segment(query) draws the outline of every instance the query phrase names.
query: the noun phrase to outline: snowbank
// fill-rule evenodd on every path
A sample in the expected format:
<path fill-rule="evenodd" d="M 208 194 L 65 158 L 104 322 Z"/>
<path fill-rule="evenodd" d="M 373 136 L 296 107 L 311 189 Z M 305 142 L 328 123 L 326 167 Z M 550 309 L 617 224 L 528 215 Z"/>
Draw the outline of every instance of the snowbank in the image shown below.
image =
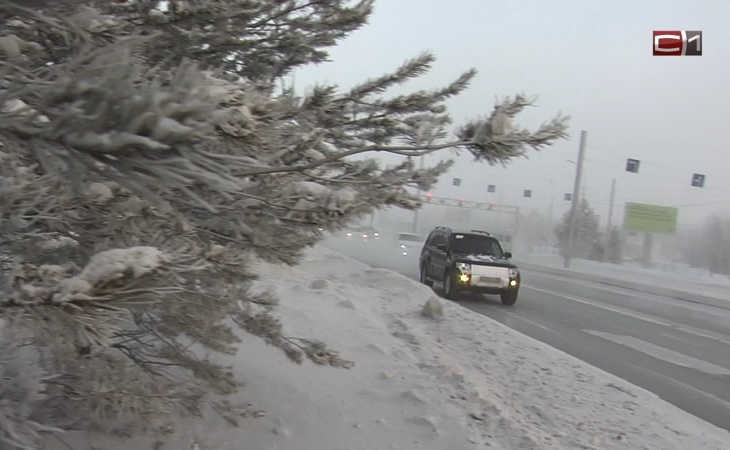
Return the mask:
<path fill-rule="evenodd" d="M 730 287 L 730 277 L 723 275 L 717 275 L 711 276 L 706 269 L 693 268 L 684 264 L 676 263 L 654 263 L 654 267 L 646 268 L 637 263 L 625 263 L 620 265 L 580 259 L 572 259 L 570 271 L 613 277 L 619 279 L 627 279 L 652 284 L 667 284 L 676 289 L 688 289 L 709 294 L 718 294 L 725 298 L 727 291 Z M 563 268 L 563 259 L 558 255 L 534 253 L 523 253 L 520 259 L 525 262 L 559 268 Z"/>
<path fill-rule="evenodd" d="M 312 248 L 304 265 L 293 268 L 262 264 L 256 270 L 261 276 L 258 289 L 272 289 L 282 300 L 280 311 L 291 336 L 320 338 L 357 364 L 350 370 L 319 367 L 307 362 L 299 368 L 255 338 L 247 338 L 236 358 L 236 373 L 247 383 L 241 397 L 263 412 L 243 421 L 241 428 L 231 429 L 215 418 L 177 428 L 168 449 L 190 448 L 191 439 L 201 440 L 200 448 L 224 450 L 341 450 L 418 449 L 451 450 L 479 448 L 506 449 L 592 449 L 727 450 L 730 434 L 681 411 L 648 392 L 453 303 L 443 302 L 444 318 L 435 320 L 422 316 L 422 306 L 435 294 L 428 288 L 392 271 L 371 268 L 328 249 Z M 143 448 L 140 443 L 115 448 Z"/>

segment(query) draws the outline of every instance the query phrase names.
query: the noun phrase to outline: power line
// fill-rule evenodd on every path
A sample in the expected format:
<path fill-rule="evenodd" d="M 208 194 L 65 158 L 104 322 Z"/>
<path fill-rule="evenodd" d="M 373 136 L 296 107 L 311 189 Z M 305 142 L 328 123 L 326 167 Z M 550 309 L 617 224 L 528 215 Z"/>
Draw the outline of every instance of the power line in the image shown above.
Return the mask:
<path fill-rule="evenodd" d="M 642 163 L 647 164 L 651 165 L 649 166 L 654 166 L 679 173 L 686 174 L 688 170 L 684 169 L 674 168 L 669 166 L 665 166 L 665 165 L 650 161 L 645 161 L 647 160 L 641 159 Z"/>
<path fill-rule="evenodd" d="M 642 159 L 641 160 L 642 165 L 654 166 L 677 173 L 680 173 L 686 176 L 688 175 L 688 170 L 678 168 L 648 160 Z M 600 160 L 586 158 L 585 160 L 598 164 L 612 168 L 617 171 L 624 172 L 621 166 L 614 163 L 608 163 L 604 161 L 598 161 Z M 707 186 L 704 188 L 721 191 L 725 191 L 726 186 L 730 191 L 730 184 L 723 184 L 725 185 L 713 186 Z M 646 173 L 642 173 L 642 177 L 648 177 L 660 179 L 665 182 L 668 181 L 666 177 Z M 595 149 L 600 152 L 602 149 Z"/>
<path fill-rule="evenodd" d="M 720 204 L 730 204 L 730 198 L 725 200 L 709 202 L 699 203 L 686 204 L 678 205 L 680 207 L 704 206 Z"/>
<path fill-rule="evenodd" d="M 685 186 L 681 188 L 663 189 L 655 189 L 652 185 L 650 190 L 655 194 L 688 193 L 691 189 L 698 189 L 693 186 Z M 661 167 L 661 168 L 686 175 L 689 172 L 685 169 L 681 169 L 642 159 L 642 164 L 647 163 L 651 166 Z M 623 168 L 615 164 L 586 157 L 586 161 L 596 164 L 609 167 L 618 172 L 624 172 Z M 730 191 L 730 184 L 722 184 L 713 186 L 703 186 L 703 190 L 714 192 L 726 192 Z M 665 183 L 673 181 L 664 176 L 656 175 L 644 172 L 639 179 L 635 180 L 640 182 L 642 178 L 648 177 L 658 179 Z M 723 201 L 719 202 L 713 202 L 690 204 L 688 206 L 696 206 L 717 204 L 726 203 Z M 686 180 L 681 181 L 677 180 L 678 183 L 684 183 Z M 601 194 L 604 194 L 604 190 L 600 190 Z M 600 196 L 594 193 L 593 195 Z"/>
<path fill-rule="evenodd" d="M 626 171 L 623 168 L 614 164 L 587 158 L 586 160 L 593 163 L 613 168 L 615 170 L 622 173 Z M 647 177 L 659 179 L 663 181 L 667 181 L 667 178 L 659 175 L 648 174 L 643 172 L 641 175 L 643 177 Z M 686 170 L 682 172 L 686 174 Z M 644 162 L 642 159 L 642 163 Z"/>
<path fill-rule="evenodd" d="M 692 194 L 700 194 L 698 188 L 693 186 L 686 186 L 681 188 L 665 189 L 649 189 L 652 195 L 655 195 L 662 198 L 670 195 L 675 196 L 681 194 L 689 195 Z M 704 193 L 723 193 L 730 192 L 730 185 L 725 185 L 723 186 L 706 186 L 700 190 Z M 602 187 L 591 191 L 592 196 L 608 196 L 609 190 Z"/>
<path fill-rule="evenodd" d="M 691 190 L 696 190 L 697 188 L 693 186 L 684 186 L 686 187 L 669 189 L 654 190 L 654 192 L 659 193 L 670 193 L 683 192 L 687 192 Z M 708 191 L 726 192 L 730 191 L 730 185 L 726 184 L 727 185 L 711 186 L 705 186 L 704 189 Z"/>
<path fill-rule="evenodd" d="M 653 161 L 647 160 L 642 158 L 641 161 L 642 165 L 649 164 L 647 165 L 663 168 L 663 169 L 673 171 L 679 173 L 686 174 L 688 169 L 682 168 L 674 167 L 658 163 Z M 590 148 L 596 150 L 600 152 L 609 153 L 599 148 L 589 147 Z M 610 166 L 614 166 L 613 164 Z"/>

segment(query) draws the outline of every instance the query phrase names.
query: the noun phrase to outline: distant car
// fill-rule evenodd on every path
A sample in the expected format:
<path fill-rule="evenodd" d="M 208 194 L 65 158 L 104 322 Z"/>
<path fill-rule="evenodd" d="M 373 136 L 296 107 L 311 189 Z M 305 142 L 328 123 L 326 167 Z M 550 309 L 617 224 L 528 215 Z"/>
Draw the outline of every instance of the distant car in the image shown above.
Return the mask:
<path fill-rule="evenodd" d="M 498 239 L 486 231 L 475 230 L 465 231 L 453 230 L 447 227 L 436 227 L 430 234 L 422 248 L 419 260 L 420 282 L 432 287 L 435 281 L 443 283 L 445 298 L 454 300 L 462 291 L 500 295 L 502 303 L 506 305 L 514 305 L 517 301 L 521 280 L 519 269 L 508 260 L 513 256 L 510 252 L 504 252 Z"/>
<path fill-rule="evenodd" d="M 357 226 L 348 228 L 345 235 L 348 240 L 360 240 L 364 241 L 373 240 L 378 240 L 380 236 L 379 231 L 372 227 L 368 226 Z"/>
<path fill-rule="evenodd" d="M 400 232 L 397 236 L 400 251 L 403 256 L 407 256 L 409 254 L 417 253 L 421 248 L 423 244 L 424 239 L 417 234 L 405 232 Z"/>

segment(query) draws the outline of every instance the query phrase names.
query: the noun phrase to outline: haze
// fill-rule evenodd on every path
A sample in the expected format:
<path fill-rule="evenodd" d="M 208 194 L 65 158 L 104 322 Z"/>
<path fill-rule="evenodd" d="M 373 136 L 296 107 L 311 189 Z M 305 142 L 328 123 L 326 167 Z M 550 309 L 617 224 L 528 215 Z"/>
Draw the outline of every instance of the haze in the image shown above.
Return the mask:
<path fill-rule="evenodd" d="M 700 227 L 710 213 L 727 211 L 730 204 L 730 156 L 726 149 L 726 126 L 730 97 L 725 78 L 730 71 L 730 2 L 721 0 L 688 2 L 659 0 L 599 2 L 563 0 L 557 2 L 461 0 L 457 3 L 444 0 L 379 0 L 370 23 L 331 51 L 332 62 L 296 72 L 296 85 L 299 90 L 323 81 L 336 83 L 344 88 L 388 71 L 425 50 L 434 51 L 438 60 L 431 74 L 407 86 L 407 90 L 442 86 L 472 66 L 480 71 L 468 92 L 449 103 L 457 126 L 466 119 L 490 113 L 496 97 L 524 92 L 539 95 L 538 106 L 518 116 L 518 124 L 532 129 L 559 111 L 572 116 L 570 138 L 540 153 L 530 152 L 529 158 L 515 161 L 505 168 L 473 163 L 468 154 L 459 155 L 455 166 L 433 191 L 434 195 L 520 206 L 521 213 L 546 215 L 554 198 L 554 218 L 558 219 L 571 205 L 562 195 L 572 191 L 575 167 L 580 130 L 588 131 L 584 189 L 588 200 L 602 218 L 607 217 L 611 179 L 617 179 L 614 225 L 621 222 L 624 202 L 631 201 L 679 207 L 679 227 L 684 230 Z M 659 29 L 703 30 L 703 57 L 653 57 L 650 45 L 651 31 Z M 642 160 L 639 174 L 624 171 L 627 157 Z M 691 187 L 690 180 L 694 172 L 707 175 L 705 188 Z M 497 185 L 497 193 L 487 193 L 488 184 Z M 451 185 L 454 177 L 461 178 L 461 187 Z M 525 189 L 532 189 L 532 198 L 522 197 Z"/>

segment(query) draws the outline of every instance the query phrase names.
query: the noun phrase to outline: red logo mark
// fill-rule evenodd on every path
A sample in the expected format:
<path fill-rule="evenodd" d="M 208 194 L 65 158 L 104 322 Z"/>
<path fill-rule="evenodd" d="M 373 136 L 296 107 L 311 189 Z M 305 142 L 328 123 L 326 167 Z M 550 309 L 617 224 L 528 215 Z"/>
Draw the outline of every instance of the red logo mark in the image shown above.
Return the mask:
<path fill-rule="evenodd" d="M 653 31 L 653 56 L 702 56 L 702 31 L 664 30 L 659 31 Z"/>

